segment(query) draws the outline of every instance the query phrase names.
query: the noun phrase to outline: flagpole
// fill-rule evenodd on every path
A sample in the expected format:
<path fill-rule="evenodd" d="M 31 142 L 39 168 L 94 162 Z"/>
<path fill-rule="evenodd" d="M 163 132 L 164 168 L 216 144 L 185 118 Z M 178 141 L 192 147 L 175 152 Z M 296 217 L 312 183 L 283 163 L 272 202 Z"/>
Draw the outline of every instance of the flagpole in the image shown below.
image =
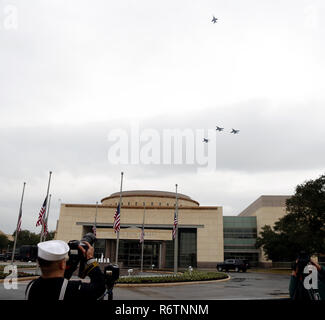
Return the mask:
<path fill-rule="evenodd" d="M 177 189 L 178 185 L 176 183 L 176 198 L 175 209 L 175 213 L 177 224 L 175 232 L 174 247 L 174 274 L 177 274 L 178 268 L 178 196 Z"/>
<path fill-rule="evenodd" d="M 98 201 L 96 201 L 96 210 L 95 217 L 94 228 L 93 232 L 96 237 L 97 235 L 97 220 L 98 206 Z M 94 231 L 95 229 L 95 233 Z"/>
<path fill-rule="evenodd" d="M 49 179 L 48 183 L 47 192 L 46 199 L 48 200 L 49 194 L 50 184 L 52 172 L 51 170 L 49 173 Z M 42 228 L 40 238 L 40 242 L 44 241 L 42 240 L 43 236 L 44 220 L 43 218 L 42 220 Z M 49 201 L 47 201 L 46 204 L 46 211 L 47 213 L 48 203 Z"/>
<path fill-rule="evenodd" d="M 122 199 L 122 188 L 123 176 L 123 172 L 121 172 L 121 177 L 120 192 L 119 209 L 120 213 L 120 217 L 121 217 L 121 213 Z M 116 264 L 118 264 L 118 257 L 119 241 L 119 231 L 117 231 L 117 236 L 116 253 Z"/>
<path fill-rule="evenodd" d="M 49 201 L 48 205 L 46 218 L 45 221 L 45 225 L 43 229 L 43 241 L 46 241 L 47 234 L 48 228 L 48 220 L 50 208 L 51 197 L 51 193 L 49 196 Z M 47 232 L 44 232 L 45 231 Z"/>
<path fill-rule="evenodd" d="M 143 262 L 144 246 L 144 230 L 145 214 L 145 201 L 144 203 L 144 207 L 143 220 L 142 229 L 142 233 L 141 237 L 143 237 L 142 240 L 142 245 L 141 260 L 141 270 L 139 271 L 143 272 Z"/>
<path fill-rule="evenodd" d="M 21 199 L 19 212 L 17 224 L 16 228 L 14 244 L 12 254 L 11 264 L 13 264 L 15 251 L 16 250 L 17 236 L 18 238 L 19 221 L 21 221 L 22 211 L 22 207 L 24 195 L 25 188 L 26 182 L 24 182 L 23 187 L 23 189 Z"/>

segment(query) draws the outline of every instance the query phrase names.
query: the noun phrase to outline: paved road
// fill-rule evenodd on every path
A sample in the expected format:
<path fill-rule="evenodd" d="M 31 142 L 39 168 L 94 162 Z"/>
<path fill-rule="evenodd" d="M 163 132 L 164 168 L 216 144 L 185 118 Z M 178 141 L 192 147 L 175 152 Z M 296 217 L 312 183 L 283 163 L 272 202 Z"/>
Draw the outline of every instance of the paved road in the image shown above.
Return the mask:
<path fill-rule="evenodd" d="M 231 280 L 224 282 L 220 282 L 185 285 L 177 286 L 155 287 L 118 287 L 114 288 L 114 299 L 117 300 L 203 300 L 244 299 L 272 299 L 288 297 L 289 275 L 258 273 L 251 273 L 229 273 Z M 4 285 L 0 282 L 0 300 L 9 299 L 19 300 L 24 298 L 24 292 L 28 282 L 18 282 L 18 290 L 8 290 L 4 289 Z"/>

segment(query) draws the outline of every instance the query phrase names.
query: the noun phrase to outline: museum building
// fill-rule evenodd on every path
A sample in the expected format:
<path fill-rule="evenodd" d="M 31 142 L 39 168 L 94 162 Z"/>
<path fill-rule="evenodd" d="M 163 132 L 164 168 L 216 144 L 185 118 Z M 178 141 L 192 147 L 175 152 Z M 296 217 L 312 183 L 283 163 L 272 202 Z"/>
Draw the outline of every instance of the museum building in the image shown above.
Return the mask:
<path fill-rule="evenodd" d="M 119 238 L 118 262 L 123 267 L 139 267 L 141 260 L 141 244 L 139 240 L 144 217 L 144 267 L 172 268 L 174 263 L 174 242 L 172 238 L 172 233 L 176 200 L 176 194 L 172 192 L 143 190 L 122 192 L 122 201 L 120 217 L 121 227 Z M 183 194 L 178 194 L 178 259 L 179 267 L 215 267 L 215 263 L 224 259 L 223 230 L 223 215 L 221 206 L 201 206 L 198 202 Z M 66 241 L 74 239 L 80 239 L 86 232 L 91 232 L 96 220 L 96 233 L 98 240 L 96 244 L 96 254 L 104 256 L 114 262 L 116 253 L 117 235 L 113 229 L 114 216 L 121 194 L 117 192 L 101 200 L 101 204 L 61 204 L 60 215 L 57 225 L 56 238 Z"/>
<path fill-rule="evenodd" d="M 216 263 L 230 258 L 244 259 L 249 261 L 251 265 L 267 265 L 271 263 L 265 257 L 263 251 L 255 247 L 256 239 L 262 227 L 266 224 L 273 226 L 275 221 L 285 215 L 285 201 L 290 196 L 261 196 L 237 216 L 223 216 L 222 206 L 202 206 L 196 201 L 184 194 L 178 194 L 178 263 L 180 268 L 185 268 L 189 266 L 201 268 L 216 268 Z M 141 249 L 140 236 L 144 220 L 144 268 L 174 268 L 174 241 L 172 237 L 172 233 L 176 200 L 176 194 L 172 192 L 146 190 L 122 191 L 121 220 L 121 227 L 119 238 L 118 260 L 121 267 L 139 267 L 141 263 Z M 96 257 L 102 256 L 115 263 L 116 257 L 117 234 L 113 230 L 114 217 L 120 198 L 120 193 L 116 192 L 101 200 L 101 204 L 61 204 L 59 219 L 57 225 L 55 238 L 67 241 L 81 238 L 85 234 L 92 231 L 96 220 L 96 231 L 97 241 L 95 247 Z"/>

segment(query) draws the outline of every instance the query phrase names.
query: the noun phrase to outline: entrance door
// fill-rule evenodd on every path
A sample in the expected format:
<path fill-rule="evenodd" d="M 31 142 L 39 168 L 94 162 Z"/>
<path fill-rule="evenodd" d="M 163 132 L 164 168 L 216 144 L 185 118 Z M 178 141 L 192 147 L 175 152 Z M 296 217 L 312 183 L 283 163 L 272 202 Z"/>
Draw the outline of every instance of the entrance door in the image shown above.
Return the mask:
<path fill-rule="evenodd" d="M 122 262 L 124 267 L 141 267 L 141 250 L 142 246 L 139 241 L 133 240 L 120 240 L 119 255 L 119 261 Z M 143 264 L 145 268 L 151 268 L 154 264 L 155 268 L 159 267 L 159 263 L 160 243 L 153 241 L 145 241 L 144 245 L 144 249 Z"/>
<path fill-rule="evenodd" d="M 159 267 L 159 256 L 160 244 L 158 243 L 145 243 L 144 246 L 143 263 L 144 267 L 150 268 L 154 265 L 155 268 Z M 141 264 L 141 259 L 140 262 Z"/>

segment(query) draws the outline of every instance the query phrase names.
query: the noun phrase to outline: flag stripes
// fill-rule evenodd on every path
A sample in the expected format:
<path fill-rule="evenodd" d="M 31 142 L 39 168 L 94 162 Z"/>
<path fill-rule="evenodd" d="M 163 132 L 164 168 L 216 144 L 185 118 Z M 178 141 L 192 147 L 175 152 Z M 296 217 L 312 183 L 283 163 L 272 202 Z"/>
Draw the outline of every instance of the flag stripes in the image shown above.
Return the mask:
<path fill-rule="evenodd" d="M 172 234 L 172 238 L 175 239 L 176 235 L 176 234 L 178 223 L 176 212 L 175 210 L 174 215 L 174 222 Z"/>
<path fill-rule="evenodd" d="M 115 232 L 119 232 L 120 230 L 120 204 L 118 204 L 114 217 L 114 221 L 113 228 Z"/>
<path fill-rule="evenodd" d="M 47 201 L 47 197 L 46 197 L 40 210 L 38 219 L 36 225 L 36 226 L 43 225 L 45 223 L 44 218 L 44 217 L 46 210 Z"/>
<path fill-rule="evenodd" d="M 139 242 L 141 243 L 144 242 L 144 231 L 145 230 L 141 229 L 140 240 Z"/>
<path fill-rule="evenodd" d="M 20 232 L 21 230 L 22 216 L 22 209 L 20 208 L 19 216 L 18 219 L 17 228 L 17 232 Z"/>

